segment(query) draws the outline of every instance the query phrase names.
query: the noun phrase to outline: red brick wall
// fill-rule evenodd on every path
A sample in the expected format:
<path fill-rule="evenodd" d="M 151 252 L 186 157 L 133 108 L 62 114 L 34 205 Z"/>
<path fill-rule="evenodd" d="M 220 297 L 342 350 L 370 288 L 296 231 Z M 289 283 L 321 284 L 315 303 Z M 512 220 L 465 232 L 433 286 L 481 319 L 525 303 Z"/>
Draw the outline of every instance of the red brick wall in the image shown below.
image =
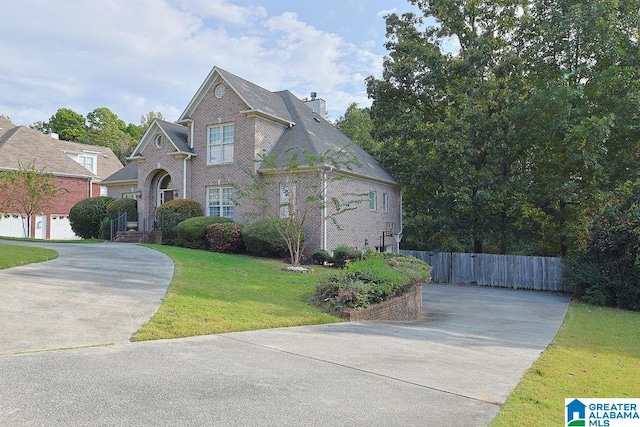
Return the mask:
<path fill-rule="evenodd" d="M 418 286 L 414 291 L 391 299 L 378 304 L 374 304 L 363 310 L 344 309 L 340 316 L 350 321 L 369 320 L 388 320 L 401 321 L 416 320 L 422 317 L 422 286 Z"/>
<path fill-rule="evenodd" d="M 78 202 L 88 197 L 90 193 L 89 190 L 90 186 L 89 179 L 68 177 L 56 177 L 56 186 L 58 190 L 55 196 L 50 199 L 48 203 L 48 207 L 41 212 L 36 212 L 36 214 L 44 214 L 48 216 L 53 215 L 68 215 L 72 207 Z M 6 193 L 0 190 L 0 203 L 6 201 Z M 35 215 L 32 221 L 32 236 L 35 231 Z M 47 239 L 51 235 L 49 226 L 47 229 Z M 99 189 L 96 195 L 95 191 L 93 196 L 99 196 Z M 9 213 L 18 213 L 16 212 L 6 212 Z"/>

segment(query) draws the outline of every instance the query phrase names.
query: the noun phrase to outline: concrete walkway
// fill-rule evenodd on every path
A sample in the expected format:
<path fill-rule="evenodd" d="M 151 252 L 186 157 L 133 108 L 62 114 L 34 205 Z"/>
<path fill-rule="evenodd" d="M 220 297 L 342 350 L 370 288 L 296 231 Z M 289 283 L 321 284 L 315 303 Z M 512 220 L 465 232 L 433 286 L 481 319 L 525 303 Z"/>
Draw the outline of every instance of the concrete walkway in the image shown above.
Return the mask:
<path fill-rule="evenodd" d="M 486 426 L 527 369 L 554 336 L 567 310 L 568 298 L 533 292 L 458 286 L 429 285 L 422 288 L 427 316 L 423 321 L 402 323 L 362 322 L 266 330 L 162 341 L 123 344 L 107 347 L 0 356 L 0 416 L 0 425 L 107 425 L 120 426 L 139 425 L 324 426 L 329 425 L 384 426 Z"/>
<path fill-rule="evenodd" d="M 8 241 L 0 241 L 5 244 L 17 244 L 50 248 L 58 251 L 59 257 L 54 260 L 8 269 L 0 270 L 0 293 L 2 300 L 0 307 L 0 354 L 49 349 L 128 342 L 130 336 L 144 324 L 158 308 L 173 275 L 173 263 L 170 258 L 157 251 L 135 245 L 106 243 L 92 244 L 54 244 Z"/>

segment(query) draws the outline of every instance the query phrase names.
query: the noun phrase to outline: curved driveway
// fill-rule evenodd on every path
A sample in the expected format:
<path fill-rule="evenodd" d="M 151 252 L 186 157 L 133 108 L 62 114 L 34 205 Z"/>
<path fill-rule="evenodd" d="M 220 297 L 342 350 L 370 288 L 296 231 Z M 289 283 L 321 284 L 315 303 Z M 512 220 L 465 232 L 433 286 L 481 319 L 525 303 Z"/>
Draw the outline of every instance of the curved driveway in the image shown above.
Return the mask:
<path fill-rule="evenodd" d="M 108 243 L 88 244 L 56 244 L 4 241 L 0 242 L 6 244 L 18 244 L 52 248 L 60 254 L 56 260 L 0 270 L 0 354 L 124 342 L 145 323 L 158 308 L 173 275 L 173 263 L 169 257 L 157 251 L 136 245 Z"/>
<path fill-rule="evenodd" d="M 86 425 L 141 426 L 300 426 L 350 425 L 355 426 L 487 426 L 527 369 L 533 363 L 555 335 L 565 315 L 569 298 L 551 294 L 503 289 L 442 285 L 423 286 L 425 318 L 414 322 L 374 322 L 342 323 L 233 333 L 172 340 L 130 343 L 105 347 L 0 356 L 0 425 L 24 426 L 39 425 L 66 426 Z M 61 251 L 60 261 L 44 263 L 62 279 L 65 275 L 64 258 L 69 256 L 87 267 L 73 270 L 93 278 L 82 281 L 73 274 L 69 283 L 57 281 L 49 285 L 69 294 L 70 302 L 59 309 L 74 310 L 77 315 L 100 319 L 111 316 L 120 319 L 117 326 L 95 321 L 86 331 L 96 337 L 84 340 L 77 333 L 75 345 L 112 341 L 121 343 L 152 313 L 165 288 L 149 284 L 159 281 L 163 255 L 137 246 L 92 245 L 53 246 Z M 39 266 L 15 268 L 20 273 L 1 272 L 0 292 L 6 292 L 5 280 L 19 280 L 27 296 L 29 287 L 41 292 L 47 280 Z M 119 274 L 115 259 L 132 261 L 129 265 L 155 265 L 151 272 L 129 267 Z M 82 322 L 59 318 L 58 310 L 44 310 L 59 326 Z M 110 265 L 93 272 L 94 256 Z M 124 294 L 131 303 L 125 311 L 118 307 Z M 148 313 L 128 322 L 130 312 Z M 148 298 L 155 302 L 144 309 L 138 305 Z M 105 326 L 112 334 L 102 334 L 97 326 Z M 53 335 L 58 328 L 42 325 Z M 14 295 L 12 303 L 20 304 L 20 295 Z M 28 309 L 42 309 L 34 301 Z M 102 274 L 111 278 L 105 285 Z M 35 329 L 28 332 L 40 335 L 41 331 Z M 37 316 L 28 323 L 39 323 Z"/>

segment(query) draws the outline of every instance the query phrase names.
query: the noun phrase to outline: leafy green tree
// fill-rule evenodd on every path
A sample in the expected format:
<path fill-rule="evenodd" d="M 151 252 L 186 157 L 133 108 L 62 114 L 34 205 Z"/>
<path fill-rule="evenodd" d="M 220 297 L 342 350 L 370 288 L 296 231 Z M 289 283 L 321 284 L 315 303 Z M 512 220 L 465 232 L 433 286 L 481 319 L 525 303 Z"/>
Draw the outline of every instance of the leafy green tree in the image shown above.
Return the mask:
<path fill-rule="evenodd" d="M 579 251 L 566 261 L 563 272 L 563 279 L 577 296 L 584 298 L 587 302 L 598 305 L 605 305 L 640 311 L 640 181 L 622 183 L 614 192 L 600 193 L 594 196 L 598 205 L 587 210 L 581 222 L 579 237 Z"/>
<path fill-rule="evenodd" d="M 54 115 L 50 118 L 48 126 L 51 132 L 57 133 L 62 140 L 73 141 L 79 141 L 86 135 L 86 129 L 85 118 L 80 114 L 68 108 L 59 108 Z"/>
<path fill-rule="evenodd" d="M 351 103 L 347 109 L 344 115 L 338 118 L 334 126 L 348 137 L 356 144 L 375 157 L 381 148 L 381 144 L 372 138 L 373 124 L 370 114 L 370 108 L 360 108 L 357 103 Z"/>
<path fill-rule="evenodd" d="M 20 214 L 27 218 L 27 222 L 23 224 L 25 236 L 31 236 L 31 226 L 33 215 L 39 212 L 43 212 L 47 209 L 52 198 L 58 193 L 66 190 L 57 186 L 56 179 L 54 175 L 43 170 L 36 170 L 34 162 L 27 165 L 19 164 L 18 170 L 3 171 L 0 175 L 0 192 L 4 196 L 0 199 L 5 201 L 0 203 L 0 209 L 6 210 Z"/>
<path fill-rule="evenodd" d="M 38 131 L 44 134 L 48 134 L 51 133 L 51 129 L 49 123 L 47 122 L 41 121 L 37 121 L 30 125 L 29 126 L 30 128 Z"/>
<path fill-rule="evenodd" d="M 527 200 L 526 212 L 533 212 L 541 231 L 540 240 L 551 244 L 549 250 L 566 255 L 571 247 L 582 212 L 594 204 L 593 195 L 599 191 L 609 191 L 625 180 L 635 177 L 640 170 L 638 151 L 640 132 L 637 122 L 640 105 L 640 75 L 638 67 L 640 56 L 637 33 L 640 22 L 639 4 L 637 0 L 598 0 L 587 2 L 563 0 L 533 2 L 525 9 L 518 35 L 531 87 L 531 96 L 524 107 L 523 137 L 532 139 L 529 174 L 530 190 Z"/>
<path fill-rule="evenodd" d="M 124 164 L 126 157 L 130 152 L 137 142 L 131 135 L 126 132 L 127 126 L 118 116 L 109 109 L 105 107 L 100 107 L 87 114 L 88 129 L 86 135 L 82 138 L 81 142 L 93 145 L 109 147 Z"/>
<path fill-rule="evenodd" d="M 640 57 L 638 44 L 639 0 L 596 0 L 590 3 L 573 0 L 544 0 L 535 2 L 515 0 L 483 0 L 471 2 L 411 0 L 424 14 L 420 17 L 413 14 L 387 16 L 388 55 L 382 79 L 368 78 L 368 92 L 374 101 L 371 110 L 375 139 L 383 145 L 378 159 L 407 186 L 405 199 L 405 244 L 432 249 L 456 249 L 506 252 L 508 248 L 541 254 L 566 254 L 571 250 L 581 213 L 594 203 L 593 193 L 609 189 L 640 172 L 638 113 L 640 109 Z M 441 49 L 445 40 L 455 40 L 461 48 L 452 54 Z M 425 25 L 425 18 L 437 20 L 437 25 Z"/>
<path fill-rule="evenodd" d="M 143 130 L 143 132 L 146 131 L 153 121 L 154 119 L 165 120 L 163 114 L 159 112 L 150 111 L 145 115 L 141 117 L 141 126 Z"/>
<path fill-rule="evenodd" d="M 385 60 L 382 80 L 368 78 L 368 95 L 373 98 L 372 113 L 376 139 L 383 143 L 386 154 L 381 159 L 382 163 L 404 183 L 408 185 L 405 201 L 407 240 L 416 244 L 464 246 L 476 252 L 482 252 L 484 243 L 491 242 L 500 252 L 505 252 L 511 229 L 510 214 L 519 175 L 519 162 L 525 149 L 515 137 L 510 116 L 526 92 L 522 79 L 522 65 L 517 51 L 513 49 L 510 36 L 516 29 L 522 1 L 485 1 L 458 3 L 447 1 L 411 1 L 420 7 L 425 17 L 435 17 L 439 23 L 422 30 L 423 18 L 410 13 L 399 17 L 394 14 L 387 17 L 387 29 L 389 57 Z M 455 38 L 461 45 L 457 56 L 443 51 L 441 46 L 443 38 Z"/>

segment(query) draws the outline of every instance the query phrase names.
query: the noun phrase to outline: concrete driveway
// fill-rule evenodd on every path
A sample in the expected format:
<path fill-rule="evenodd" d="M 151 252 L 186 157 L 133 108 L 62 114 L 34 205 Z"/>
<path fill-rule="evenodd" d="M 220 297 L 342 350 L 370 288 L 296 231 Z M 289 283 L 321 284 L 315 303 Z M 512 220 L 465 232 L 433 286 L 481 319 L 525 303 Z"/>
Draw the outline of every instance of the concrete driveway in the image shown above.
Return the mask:
<path fill-rule="evenodd" d="M 426 316 L 422 321 L 402 323 L 368 322 L 335 324 L 256 331 L 153 342 L 119 344 L 107 347 L 0 356 L 0 417 L 0 425 L 66 425 L 163 426 L 167 425 L 300 426 L 350 425 L 357 426 L 487 426 L 524 372 L 553 338 L 565 315 L 569 298 L 542 293 L 473 287 L 428 285 L 423 288 Z"/>
<path fill-rule="evenodd" d="M 124 342 L 145 323 L 158 308 L 173 275 L 173 263 L 169 257 L 157 251 L 136 245 L 104 243 L 94 244 L 54 244 L 6 241 L 0 243 L 37 246 L 55 249 L 59 254 L 58 259 L 4 270 L 0 270 L 0 294 L 2 298 L 0 305 L 0 354 Z"/>

